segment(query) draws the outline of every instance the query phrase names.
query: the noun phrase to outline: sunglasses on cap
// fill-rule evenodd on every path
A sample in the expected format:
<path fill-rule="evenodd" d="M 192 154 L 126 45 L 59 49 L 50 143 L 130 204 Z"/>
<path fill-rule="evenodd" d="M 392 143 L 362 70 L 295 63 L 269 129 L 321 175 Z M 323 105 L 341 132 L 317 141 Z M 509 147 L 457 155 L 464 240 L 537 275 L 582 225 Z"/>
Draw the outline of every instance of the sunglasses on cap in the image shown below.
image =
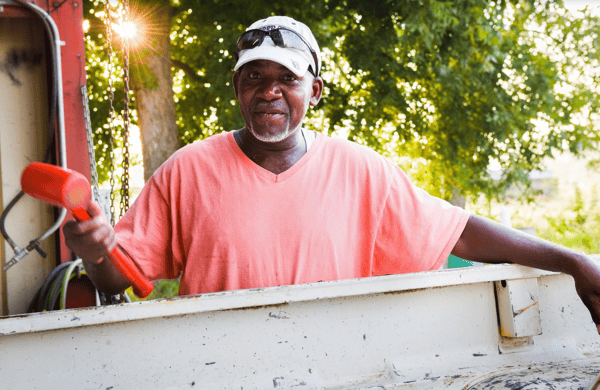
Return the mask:
<path fill-rule="evenodd" d="M 237 63 L 240 51 L 245 50 L 252 49 L 259 46 L 263 43 L 265 36 L 269 36 L 276 45 L 283 48 L 290 48 L 302 50 L 308 48 L 313 57 L 315 65 L 315 71 L 312 70 L 312 64 L 308 69 L 315 77 L 319 74 L 318 63 L 318 58 L 316 53 L 302 36 L 290 29 L 283 27 L 279 27 L 274 29 L 268 30 L 255 29 L 246 31 L 238 40 L 234 52 L 234 58 Z"/>

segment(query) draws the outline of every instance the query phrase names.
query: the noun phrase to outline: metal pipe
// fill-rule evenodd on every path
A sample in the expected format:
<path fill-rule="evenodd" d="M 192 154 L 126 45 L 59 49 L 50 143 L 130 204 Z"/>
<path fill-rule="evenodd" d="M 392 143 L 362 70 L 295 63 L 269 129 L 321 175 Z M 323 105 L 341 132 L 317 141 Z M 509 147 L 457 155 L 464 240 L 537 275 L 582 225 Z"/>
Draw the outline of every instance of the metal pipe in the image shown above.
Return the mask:
<path fill-rule="evenodd" d="M 59 163 L 63 168 L 67 168 L 67 162 L 65 142 L 64 108 L 62 78 L 62 74 L 61 53 L 60 46 L 64 45 L 60 38 L 57 26 L 48 13 L 36 5 L 31 3 L 19 0 L 0 0 L 0 7 L 7 5 L 22 7 L 28 9 L 39 16 L 44 24 L 49 35 L 53 52 L 54 72 L 57 95 L 58 129 Z M 31 241 L 29 246 L 44 240 L 58 230 L 63 222 L 67 212 L 66 208 L 61 208 L 60 212 L 54 224 L 44 233 L 34 240 Z M 20 249 L 13 259 L 14 260 L 18 261 L 30 251 L 28 249 Z M 8 264 L 2 269 L 7 269 Z"/>
<path fill-rule="evenodd" d="M 64 104 L 63 97 L 62 74 L 61 54 L 60 47 L 65 44 L 60 38 L 57 26 L 48 13 L 36 5 L 28 2 L 16 0 L 0 0 L 0 6 L 5 5 L 20 6 L 28 9 L 40 16 L 50 34 L 50 38 L 54 40 L 52 47 L 54 50 L 54 60 L 55 72 L 57 79 L 57 88 L 58 120 L 59 156 L 60 164 L 63 168 L 67 167 L 66 151 L 65 144 Z"/>

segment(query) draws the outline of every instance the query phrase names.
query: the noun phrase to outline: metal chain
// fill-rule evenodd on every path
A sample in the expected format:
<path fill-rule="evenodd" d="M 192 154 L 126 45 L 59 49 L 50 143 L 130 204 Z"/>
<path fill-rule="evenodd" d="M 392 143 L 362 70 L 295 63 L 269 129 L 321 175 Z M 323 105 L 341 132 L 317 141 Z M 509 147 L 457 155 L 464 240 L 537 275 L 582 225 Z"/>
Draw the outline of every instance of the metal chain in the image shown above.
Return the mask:
<path fill-rule="evenodd" d="M 98 180 L 96 163 L 95 158 L 95 153 L 91 123 L 89 107 L 89 103 L 86 85 L 81 85 L 81 91 L 83 104 L 85 123 L 89 157 L 92 182 L 92 192 L 94 201 L 99 202 L 100 200 L 98 185 Z"/>
<path fill-rule="evenodd" d="M 112 18 L 109 2 L 111 0 L 105 0 L 107 42 L 108 70 L 109 79 L 108 77 L 109 91 L 108 95 L 109 103 L 109 122 L 110 140 L 109 144 L 110 164 L 110 224 L 114 227 L 116 222 L 115 218 L 115 158 L 114 139 L 115 127 L 114 123 L 116 118 L 115 110 L 113 105 L 114 99 L 114 93 L 113 72 L 114 74 L 112 39 L 113 41 Z M 122 303 L 125 299 L 125 293 L 116 295 L 110 297 L 110 303 Z M 129 110 L 127 103 L 124 109 L 125 131 L 126 133 L 129 119 Z M 123 198 L 123 185 L 121 188 L 121 199 L 120 216 L 122 216 L 124 207 Z M 126 96 L 128 100 L 128 81 L 127 79 L 125 90 Z M 126 136 L 123 141 L 125 146 L 128 141 Z M 105 297 L 105 303 L 109 303 L 107 297 Z M 128 62 L 125 67 L 128 68 Z"/>
<path fill-rule="evenodd" d="M 110 212 L 111 216 L 110 221 L 111 225 L 115 227 L 115 193 L 114 189 L 115 185 L 114 143 L 114 130 L 115 112 L 113 104 L 114 98 L 113 71 L 114 72 L 112 61 L 113 54 L 112 43 L 113 35 L 111 23 L 111 13 L 109 4 L 109 0 L 105 0 L 105 10 L 106 14 L 105 21 L 106 25 L 107 43 L 108 71 L 108 89 L 109 111 L 108 122 L 110 139 L 109 144 L 110 166 L 109 165 L 110 179 Z"/>
<path fill-rule="evenodd" d="M 129 107 L 130 103 L 129 90 L 129 42 L 125 39 L 123 43 L 123 55 L 124 65 L 123 69 L 124 95 L 124 99 L 123 120 L 124 124 L 123 131 L 123 160 L 122 165 L 123 171 L 121 181 L 121 190 L 120 217 L 122 217 L 129 207 L 129 167 L 130 163 L 129 158 L 129 140 L 130 112 Z M 129 17 L 129 0 L 124 0 L 123 20 L 127 25 Z"/>

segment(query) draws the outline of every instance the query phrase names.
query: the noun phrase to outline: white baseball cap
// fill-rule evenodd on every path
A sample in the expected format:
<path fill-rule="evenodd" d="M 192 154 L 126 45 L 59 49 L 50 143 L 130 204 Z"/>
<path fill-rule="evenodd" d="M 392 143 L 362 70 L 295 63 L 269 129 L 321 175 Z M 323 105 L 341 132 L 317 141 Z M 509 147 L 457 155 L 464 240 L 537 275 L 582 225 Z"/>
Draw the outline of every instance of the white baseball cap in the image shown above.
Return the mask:
<path fill-rule="evenodd" d="M 310 29 L 304 24 L 286 16 L 273 16 L 258 21 L 252 24 L 247 30 L 260 30 L 267 31 L 274 30 L 280 27 L 293 31 L 305 41 L 315 53 L 317 58 L 317 69 L 314 69 L 315 65 L 315 59 L 309 48 L 305 45 L 300 45 L 297 47 L 283 47 L 277 46 L 270 36 L 265 36 L 262 43 L 258 46 L 248 49 L 239 51 L 237 61 L 233 71 L 237 71 L 242 65 L 255 60 L 268 60 L 276 62 L 286 67 L 300 77 L 304 76 L 310 65 L 314 73 L 321 70 L 321 60 L 319 47 Z"/>

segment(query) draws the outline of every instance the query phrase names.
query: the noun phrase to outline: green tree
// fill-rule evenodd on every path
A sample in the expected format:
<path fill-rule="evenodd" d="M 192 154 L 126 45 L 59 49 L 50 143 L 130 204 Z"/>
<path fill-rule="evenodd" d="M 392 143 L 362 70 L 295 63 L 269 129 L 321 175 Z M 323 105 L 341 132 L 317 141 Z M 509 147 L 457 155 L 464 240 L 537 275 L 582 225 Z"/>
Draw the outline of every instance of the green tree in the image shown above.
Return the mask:
<path fill-rule="evenodd" d="M 231 84 L 233 62 L 232 53 L 236 40 L 250 23 L 265 16 L 284 14 L 305 22 L 314 32 L 323 54 L 324 99 L 308 116 L 306 126 L 315 130 L 347 137 L 351 140 L 368 146 L 396 160 L 419 185 L 436 195 L 449 199 L 455 194 L 500 197 L 513 182 L 527 182 L 527 172 L 540 166 L 542 158 L 567 148 L 575 153 L 595 145 L 598 140 L 597 126 L 599 67 L 599 20 L 588 14 L 578 19 L 568 13 L 561 3 L 542 0 L 498 1 L 474 0 L 441 1 L 431 0 L 357 0 L 287 3 L 226 1 L 180 0 L 171 4 L 170 55 L 172 60 L 176 119 L 181 145 L 221 132 L 243 126 Z M 93 91 L 92 98 L 94 127 L 105 143 L 102 110 L 107 102 L 101 98 L 103 82 L 102 53 L 103 39 L 93 27 L 88 35 L 88 74 Z M 493 181 L 485 170 L 496 159 L 505 173 L 501 182 Z M 102 7 L 89 1 L 87 7 L 92 26 L 102 26 L 95 16 Z M 538 121 L 547 125 L 548 131 L 536 131 Z M 107 160 L 102 146 L 97 152 L 97 158 Z"/>

